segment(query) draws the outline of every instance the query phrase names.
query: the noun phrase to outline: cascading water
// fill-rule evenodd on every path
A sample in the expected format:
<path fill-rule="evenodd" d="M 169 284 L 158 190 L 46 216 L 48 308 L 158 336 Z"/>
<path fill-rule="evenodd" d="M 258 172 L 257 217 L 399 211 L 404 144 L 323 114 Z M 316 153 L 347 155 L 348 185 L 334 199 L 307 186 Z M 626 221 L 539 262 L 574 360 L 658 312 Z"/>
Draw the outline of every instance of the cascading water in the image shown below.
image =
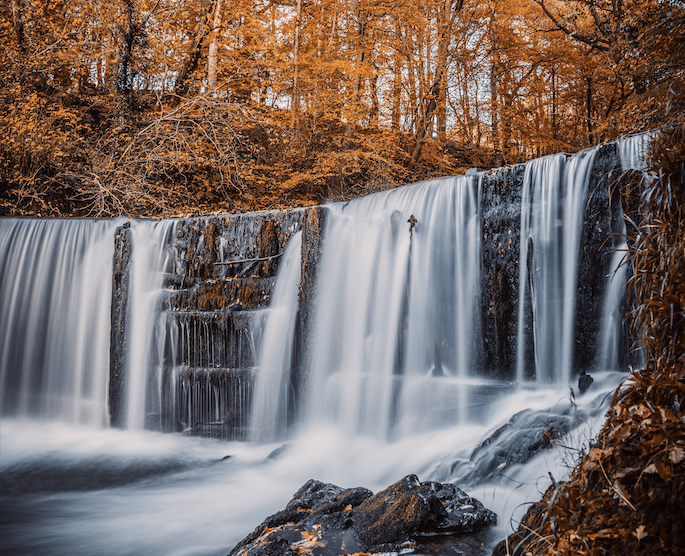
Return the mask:
<path fill-rule="evenodd" d="M 112 239 L 115 222 L 79 220 L 64 221 L 11 219 L 3 221 L 0 227 L 0 319 L 2 330 L 0 334 L 0 416 L 32 417 L 101 426 L 108 422 L 106 396 L 109 347 L 112 261 L 114 246 Z"/>
<path fill-rule="evenodd" d="M 188 555 L 223 555 L 268 515 L 284 507 L 291 495 L 309 478 L 379 491 L 408 473 L 418 473 L 423 480 L 455 481 L 500 515 L 490 543 L 500 540 L 549 483 L 548 472 L 559 481 L 569 469 L 563 451 L 545 450 L 526 462 L 508 459 L 500 440 L 512 436 L 517 450 L 537 419 L 576 428 L 563 442 L 579 449 L 595 433 L 621 373 L 596 372 L 592 390 L 570 402 L 567 392 L 575 366 L 572 350 L 579 250 L 588 176 L 595 150 L 570 157 L 562 155 L 528 163 L 521 212 L 520 272 L 521 314 L 530 312 L 532 329 L 522 316 L 520 352 L 534 350 L 535 368 L 525 368 L 526 356 L 519 357 L 518 383 L 482 378 L 482 206 L 483 175 L 430 181 L 328 208 L 307 349 L 299 357 L 296 376 L 290 375 L 296 336 L 300 235 L 294 236 L 283 259 L 259 353 L 252 421 L 259 442 L 227 442 L 140 430 L 155 423 L 165 379 L 159 368 L 168 351 L 181 353 L 173 372 L 202 374 L 211 367 L 223 381 L 237 370 L 220 367 L 218 324 L 196 308 L 162 312 L 168 239 L 175 234 L 174 222 L 132 222 L 127 365 L 126 430 L 100 428 L 107 420 L 107 386 L 113 235 L 120 222 L 0 220 L 0 388 L 0 552 L 54 555 L 78 553 Z M 606 323 L 620 315 L 621 281 L 617 273 L 602 300 Z M 226 237 L 216 238 L 217 257 L 200 263 L 222 268 L 231 263 Z M 613 370 L 615 326 L 596 357 Z M 247 266 L 275 259 L 247 250 L 237 255 Z M 222 318 L 258 319 L 261 310 L 221 314 Z M 289 446 L 270 455 L 281 443 L 262 441 L 288 436 Z M 188 252 L 207 244 L 206 236 L 187 245 Z M 184 284 L 175 292 L 180 298 L 197 285 Z M 58 419 L 92 426 L 83 428 L 57 423 Z M 499 433 L 514 413 L 518 416 L 511 428 Z M 292 417 L 299 426 L 283 430 Z M 214 392 L 220 380 L 205 383 Z"/>
<path fill-rule="evenodd" d="M 619 140 L 617 144 L 622 167 L 624 171 L 631 170 L 643 171 L 646 167 L 646 162 L 645 160 L 646 152 L 649 142 L 657 136 L 657 132 L 647 132 L 629 136 Z"/>
<path fill-rule="evenodd" d="M 517 366 L 517 379 L 524 381 L 531 370 L 525 368 L 527 335 L 524 327 L 525 303 L 528 298 L 532 306 L 535 373 L 536 381 L 566 384 L 570 381 L 573 356 L 575 301 L 580 232 L 582 226 L 588 179 L 596 150 L 592 149 L 578 154 L 571 158 L 563 154 L 553 155 L 531 161 L 526 166 L 523 188 L 520 252 L 518 361 Z"/>
<path fill-rule="evenodd" d="M 316 311 L 305 396 L 304 422 L 330 422 L 338 424 L 351 434 L 367 434 L 383 438 L 429 429 L 444 422 L 465 421 L 466 401 L 462 384 L 471 374 L 477 332 L 476 317 L 479 256 L 478 179 L 474 177 L 457 177 L 427 182 L 330 208 L 325 234 L 316 300 Z M 430 375 L 444 372 L 448 377 L 437 378 Z M 436 370 L 436 359 L 445 365 Z"/>
<path fill-rule="evenodd" d="M 166 336 L 166 319 L 160 315 L 164 270 L 168 263 L 167 242 L 176 222 L 169 220 L 158 222 L 144 222 L 132 227 L 132 244 L 130 290 L 128 313 L 128 325 L 130 330 L 129 345 L 127 356 L 128 391 L 126 397 L 126 429 L 142 429 L 151 424 L 145 422 L 151 409 L 158 414 L 161 403 L 162 374 L 160 368 L 163 361 Z"/>
<path fill-rule="evenodd" d="M 292 386 L 290 374 L 293 356 L 293 347 L 299 298 L 298 293 L 301 275 L 300 257 L 302 238 L 301 232 L 297 232 L 289 241 L 279 272 L 276 287 L 271 300 L 266 328 L 263 333 L 257 364 L 257 380 L 252 405 L 251 425 L 252 435 L 255 440 L 272 440 L 277 439 L 285 434 L 289 418 L 289 410 L 292 404 Z"/>

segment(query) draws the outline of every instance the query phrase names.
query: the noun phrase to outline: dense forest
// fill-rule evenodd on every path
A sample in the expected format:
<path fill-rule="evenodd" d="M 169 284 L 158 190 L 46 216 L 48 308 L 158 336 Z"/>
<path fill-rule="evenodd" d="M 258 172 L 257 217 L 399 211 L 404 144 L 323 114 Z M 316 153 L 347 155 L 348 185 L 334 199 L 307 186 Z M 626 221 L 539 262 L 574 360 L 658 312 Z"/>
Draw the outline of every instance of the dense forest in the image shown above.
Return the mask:
<path fill-rule="evenodd" d="M 78 2 L 7 0 L 0 9 L 0 137 L 0 214 L 55 216 L 153 216 L 217 211 L 228 212 L 315 204 L 327 199 L 345 199 L 429 177 L 507 164 L 552 152 L 577 150 L 628 133 L 682 122 L 685 103 L 685 5 L 679 0 L 430 0 L 420 3 L 397 0 L 87 0 Z"/>

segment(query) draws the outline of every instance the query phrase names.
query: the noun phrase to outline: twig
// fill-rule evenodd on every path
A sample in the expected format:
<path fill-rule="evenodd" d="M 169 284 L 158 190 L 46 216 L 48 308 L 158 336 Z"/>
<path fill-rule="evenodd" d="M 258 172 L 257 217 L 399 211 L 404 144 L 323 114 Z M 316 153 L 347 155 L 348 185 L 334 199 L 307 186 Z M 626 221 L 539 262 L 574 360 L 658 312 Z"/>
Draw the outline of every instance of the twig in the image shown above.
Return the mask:
<path fill-rule="evenodd" d="M 214 265 L 227 265 L 247 263 L 261 262 L 271 260 L 280 257 L 284 253 L 280 253 L 275 255 L 259 258 L 247 259 L 243 259 L 221 262 L 215 262 Z"/>
<path fill-rule="evenodd" d="M 621 493 L 609 479 L 603 467 L 602 462 L 598 460 L 601 469 L 604 476 L 612 490 L 618 494 L 621 499 L 633 509 L 633 511 L 638 512 L 635 506 Z"/>

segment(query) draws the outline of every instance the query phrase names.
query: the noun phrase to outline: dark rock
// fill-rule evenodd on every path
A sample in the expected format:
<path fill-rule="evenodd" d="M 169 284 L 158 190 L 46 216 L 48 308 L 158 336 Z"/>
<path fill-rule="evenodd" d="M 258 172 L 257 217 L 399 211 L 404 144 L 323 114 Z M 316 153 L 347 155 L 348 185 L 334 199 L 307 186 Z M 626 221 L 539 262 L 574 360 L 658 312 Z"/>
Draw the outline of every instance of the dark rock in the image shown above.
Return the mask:
<path fill-rule="evenodd" d="M 0 496 L 10 496 L 35 493 L 82 492 L 113 488 L 150 480 L 191 469 L 212 465 L 215 462 L 210 462 L 171 457 L 164 457 L 152 459 L 140 459 L 105 457 L 89 457 L 79 460 L 64 459 L 58 456 L 50 456 L 37 460 L 27 460 L 7 466 L 0 471 Z"/>
<path fill-rule="evenodd" d="M 391 551 L 393 546 L 409 541 L 418 532 L 433 529 L 446 517 L 446 512 L 438 496 L 432 495 L 430 486 L 423 486 L 415 475 L 409 475 L 383 491 L 375 494 L 354 511 L 354 530 L 361 545 L 367 551 Z"/>
<path fill-rule="evenodd" d="M 344 553 L 394 551 L 409 543 L 433 542 L 440 537 L 468 533 L 496 523 L 496 515 L 453 485 L 430 482 L 420 483 L 416 475 L 410 475 L 385 490 L 374 495 L 365 488 L 346 489 L 311 479 L 299 489 L 285 509 L 268 518 L 230 552 L 230 556 L 263 556 L 279 554 L 287 555 L 306 552 L 319 556 L 337 556 Z"/>
<path fill-rule="evenodd" d="M 480 224 L 482 236 L 482 257 L 480 302 L 483 343 L 480 348 L 480 364 L 487 374 L 503 379 L 510 379 L 515 376 L 519 314 L 518 292 L 519 288 L 519 270 L 522 186 L 525 169 L 523 163 L 501 170 L 493 170 L 482 175 Z M 532 325 L 530 316 L 527 312 L 524 325 L 527 329 Z M 526 362 L 526 368 L 534 368 L 532 359 Z"/>
<path fill-rule="evenodd" d="M 581 395 L 585 393 L 590 387 L 594 380 L 592 377 L 583 370 L 581 370 L 578 381 L 578 388 Z"/>
<path fill-rule="evenodd" d="M 273 450 L 267 457 L 267 459 L 271 460 L 272 459 L 276 459 L 286 452 L 289 448 L 291 444 L 285 444 Z"/>
<path fill-rule="evenodd" d="M 420 482 L 415 475 L 410 475 L 385 490 L 374 495 L 353 511 L 353 527 L 361 546 L 368 552 L 397 550 L 404 543 L 432 536 L 471 532 L 496 523 L 496 515 L 454 485 L 434 482 Z"/>
<path fill-rule="evenodd" d="M 110 346 L 110 371 L 108 391 L 108 402 L 110 421 L 110 425 L 114 427 L 125 427 L 125 421 L 126 361 L 126 355 L 128 348 L 128 325 L 127 321 L 129 293 L 129 285 L 132 249 L 132 238 L 129 221 L 115 230 L 115 247 L 113 259 Z"/>
<path fill-rule="evenodd" d="M 474 466 L 472 470 L 464 477 L 463 482 L 468 484 L 490 480 L 500 475 L 511 466 L 527 462 L 541 451 L 552 447 L 554 442 L 570 431 L 574 424 L 574 418 L 564 414 L 554 414 L 547 411 L 533 411 L 528 409 L 514 415 L 509 422 L 498 429 L 482 442 L 472 453 L 470 459 Z"/>
<path fill-rule="evenodd" d="M 353 553 L 359 551 L 350 535 L 341 534 L 351 525 L 352 509 L 372 495 L 371 491 L 363 488 L 345 489 L 329 483 L 323 483 L 313 479 L 306 482 L 295 494 L 285 509 L 269 517 L 230 552 L 230 556 L 238 555 L 267 556 L 278 554 L 295 554 L 309 543 L 320 548 L 327 545 L 329 554 L 341 554 L 346 551 Z M 323 533 L 328 530 L 337 530 L 337 532 L 328 536 L 325 541 L 321 541 Z"/>

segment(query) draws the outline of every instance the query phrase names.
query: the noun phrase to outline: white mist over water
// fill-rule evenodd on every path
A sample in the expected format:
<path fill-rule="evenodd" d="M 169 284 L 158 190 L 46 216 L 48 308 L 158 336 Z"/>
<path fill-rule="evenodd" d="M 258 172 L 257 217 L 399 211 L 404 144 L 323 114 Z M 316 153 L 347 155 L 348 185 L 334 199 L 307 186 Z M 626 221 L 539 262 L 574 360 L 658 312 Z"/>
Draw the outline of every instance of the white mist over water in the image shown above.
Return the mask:
<path fill-rule="evenodd" d="M 266 456 L 281 444 L 230 442 L 145 431 L 77 428 L 51 423 L 4 420 L 0 429 L 0 472 L 4 477 L 18 466 L 38 485 L 49 481 L 49 474 L 62 467 L 92 484 L 89 489 L 42 492 L 39 485 L 31 494 L 0 496 L 0 553 L 57 556 L 96 554 L 103 556 L 224 556 L 265 518 L 285 507 L 296 490 L 311 477 L 345 487 L 365 486 L 376 493 L 410 473 L 416 473 L 421 480 L 455 481 L 498 514 L 499 523 L 492 533 L 494 542 L 512 530 L 530 502 L 537 501 L 550 483 L 548 472 L 561 481 L 576 453 L 561 448 L 543 452 L 526 464 L 512 467 L 500 478 L 478 485 L 464 486 L 458 479 L 468 469 L 470 452 L 485 438 L 522 408 L 543 409 L 571 403 L 557 388 L 515 391 L 487 407 L 488 418 L 478 423 L 448 427 L 386 443 L 368 435 L 350 435 L 336 427 L 322 424 L 291 440 L 285 452 L 273 460 Z M 576 400 L 579 428 L 563 442 L 576 450 L 598 432 L 611 394 L 622 375 L 595 374 L 595 390 Z M 111 488 L 97 487 L 102 473 L 117 473 L 131 478 Z M 142 464 L 160 468 L 160 473 L 140 477 Z M 442 470 L 456 463 L 464 466 L 461 473 L 450 474 Z M 177 470 L 163 471 L 170 463 L 181 467 Z"/>

